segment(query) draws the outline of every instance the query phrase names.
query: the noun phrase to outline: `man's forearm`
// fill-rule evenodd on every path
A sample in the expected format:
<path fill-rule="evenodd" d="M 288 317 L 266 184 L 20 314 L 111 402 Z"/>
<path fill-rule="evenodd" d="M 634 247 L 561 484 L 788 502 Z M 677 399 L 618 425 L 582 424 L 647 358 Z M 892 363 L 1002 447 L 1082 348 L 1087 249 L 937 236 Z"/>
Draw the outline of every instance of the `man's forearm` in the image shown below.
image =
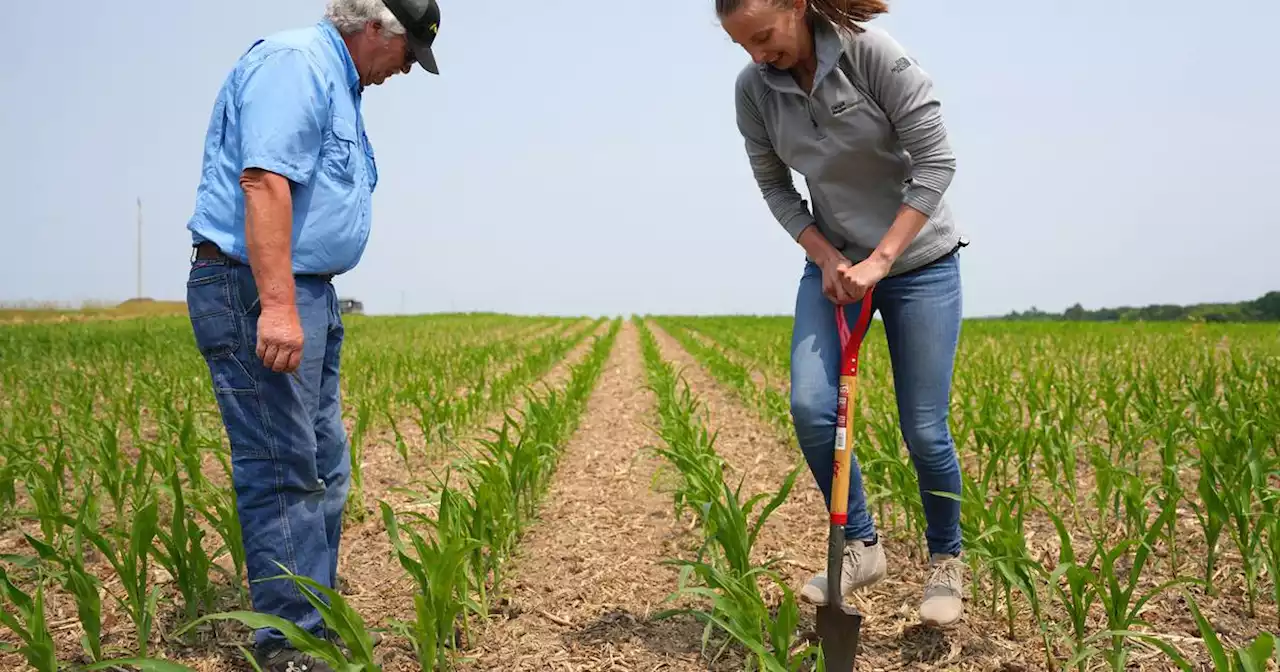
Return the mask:
<path fill-rule="evenodd" d="M 872 253 L 871 258 L 876 261 L 884 264 L 886 268 L 892 266 L 903 252 L 916 237 L 928 221 L 928 216 L 911 206 L 904 205 L 899 208 L 898 214 L 890 228 Z"/>
<path fill-rule="evenodd" d="M 246 218 L 245 225 L 249 260 L 263 308 L 290 307 L 295 306 L 295 287 L 292 270 L 291 255 L 292 211 L 291 195 L 288 180 L 282 176 L 265 171 L 250 169 L 242 177 L 240 183 L 245 195 Z"/>

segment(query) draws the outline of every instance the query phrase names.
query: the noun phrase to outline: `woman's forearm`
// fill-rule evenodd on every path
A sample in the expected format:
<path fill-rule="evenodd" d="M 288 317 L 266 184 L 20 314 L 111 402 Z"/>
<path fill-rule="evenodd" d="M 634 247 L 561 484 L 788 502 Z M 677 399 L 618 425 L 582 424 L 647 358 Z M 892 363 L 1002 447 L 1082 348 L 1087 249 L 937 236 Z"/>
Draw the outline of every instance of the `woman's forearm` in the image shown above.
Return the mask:
<path fill-rule="evenodd" d="M 924 213 L 908 205 L 904 205 L 899 208 L 897 217 L 868 259 L 871 263 L 882 266 L 887 272 L 921 231 L 929 219 Z M 805 228 L 798 237 L 797 241 L 816 264 L 823 267 L 847 258 L 830 243 L 815 224 Z"/>
<path fill-rule="evenodd" d="M 798 237 L 797 241 L 803 248 L 809 257 L 819 266 L 824 268 L 833 263 L 846 259 L 841 252 L 830 243 L 815 224 L 805 228 Z"/>
<path fill-rule="evenodd" d="M 895 221 L 872 253 L 870 259 L 888 269 L 893 265 L 903 252 L 921 231 L 928 220 L 928 216 L 907 204 L 900 207 Z"/>

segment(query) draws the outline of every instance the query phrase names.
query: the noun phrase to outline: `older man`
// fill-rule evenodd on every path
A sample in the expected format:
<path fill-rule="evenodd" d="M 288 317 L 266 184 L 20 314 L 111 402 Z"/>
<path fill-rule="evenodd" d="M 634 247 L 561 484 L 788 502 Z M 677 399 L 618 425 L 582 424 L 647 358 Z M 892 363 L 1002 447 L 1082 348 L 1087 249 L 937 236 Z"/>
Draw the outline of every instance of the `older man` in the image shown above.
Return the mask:
<path fill-rule="evenodd" d="M 414 62 L 438 75 L 432 47 L 440 20 L 435 0 L 330 0 L 323 18 L 311 27 L 277 33 L 256 41 L 237 61 L 216 97 L 205 141 L 202 170 L 190 228 L 194 249 L 187 287 L 188 310 L 197 345 L 207 363 L 229 444 L 254 610 L 279 616 L 319 636 L 328 636 L 320 616 L 291 580 L 258 581 L 281 574 L 278 564 L 327 586 L 335 585 L 342 515 L 349 487 L 350 456 L 339 396 L 339 366 L 343 327 L 331 278 L 356 266 L 370 231 L 370 200 L 379 176 L 360 110 L 364 88 L 410 70 Z M 329 668 L 294 651 L 278 630 L 265 628 L 255 633 L 256 652 L 264 670 L 323 672 Z"/>

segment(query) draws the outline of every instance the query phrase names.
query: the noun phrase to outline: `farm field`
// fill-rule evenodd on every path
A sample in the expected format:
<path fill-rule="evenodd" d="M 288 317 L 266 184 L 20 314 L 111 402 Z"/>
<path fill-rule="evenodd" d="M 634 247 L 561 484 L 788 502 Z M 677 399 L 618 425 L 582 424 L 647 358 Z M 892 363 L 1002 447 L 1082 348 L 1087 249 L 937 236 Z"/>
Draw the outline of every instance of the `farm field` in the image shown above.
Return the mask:
<path fill-rule="evenodd" d="M 789 318 L 652 316 L 599 319 L 469 314 L 402 317 L 347 316 L 343 361 L 344 410 L 355 465 L 334 607 L 346 649 L 321 645 L 324 654 L 382 670 L 818 670 L 812 607 L 797 601 L 798 586 L 826 563 L 826 511 L 792 437 L 788 414 Z M 950 417 L 965 476 L 962 514 L 970 590 L 963 622 L 947 630 L 920 627 L 915 612 L 927 568 L 918 485 L 898 429 L 889 359 L 880 323 L 873 323 L 861 359 L 854 444 L 890 566 L 887 580 L 851 598 L 865 615 L 859 670 L 1043 670 L 1277 669 L 1270 633 L 1280 633 L 1280 332 L 1275 324 L 1169 324 L 1013 323 L 970 321 L 961 334 Z M 206 370 L 184 316 L 0 324 L 0 670 L 82 669 L 144 658 L 199 672 L 246 670 L 251 618 L 227 450 Z M 385 633 L 383 644 L 371 648 L 368 631 Z"/>

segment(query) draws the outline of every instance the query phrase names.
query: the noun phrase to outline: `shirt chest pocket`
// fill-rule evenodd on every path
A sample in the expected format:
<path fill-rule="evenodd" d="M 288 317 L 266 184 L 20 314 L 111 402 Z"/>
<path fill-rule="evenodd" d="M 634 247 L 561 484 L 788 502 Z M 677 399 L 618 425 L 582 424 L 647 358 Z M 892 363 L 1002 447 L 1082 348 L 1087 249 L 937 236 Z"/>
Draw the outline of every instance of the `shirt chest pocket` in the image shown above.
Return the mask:
<path fill-rule="evenodd" d="M 335 115 L 332 120 L 330 131 L 326 139 L 322 162 L 325 175 L 336 182 L 349 186 L 354 186 L 359 183 L 366 160 L 365 152 L 362 148 L 355 128 L 351 121 Z"/>

